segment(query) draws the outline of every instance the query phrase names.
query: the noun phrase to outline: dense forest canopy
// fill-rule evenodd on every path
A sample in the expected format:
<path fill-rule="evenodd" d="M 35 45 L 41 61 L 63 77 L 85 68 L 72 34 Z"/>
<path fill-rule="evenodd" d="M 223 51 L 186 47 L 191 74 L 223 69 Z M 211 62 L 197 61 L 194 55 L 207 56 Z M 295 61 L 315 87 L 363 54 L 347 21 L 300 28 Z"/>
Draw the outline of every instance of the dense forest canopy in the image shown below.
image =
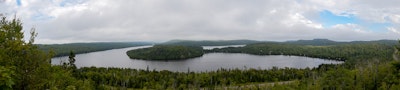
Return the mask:
<path fill-rule="evenodd" d="M 155 45 L 155 46 L 147 48 L 138 49 L 127 51 L 127 54 L 130 58 L 135 59 L 154 60 L 173 60 L 186 59 L 190 58 L 199 57 L 203 55 L 204 53 L 202 47 L 196 46 L 187 46 L 169 45 Z"/>
<path fill-rule="evenodd" d="M 327 39 L 315 39 L 311 40 L 305 40 L 289 41 L 283 42 L 281 43 L 290 44 L 306 45 L 321 46 L 337 45 L 344 44 L 367 44 L 371 43 L 380 44 L 390 45 L 394 45 L 398 44 L 398 41 L 394 40 L 382 40 L 366 41 L 352 41 L 346 42 L 334 41 Z"/>
<path fill-rule="evenodd" d="M 257 55 L 291 55 L 311 57 L 338 60 L 343 61 L 347 61 L 347 63 L 354 63 L 359 62 L 356 60 L 364 59 L 379 58 L 383 60 L 388 60 L 392 59 L 392 54 L 394 51 L 393 49 L 394 45 L 387 44 L 383 43 L 368 42 L 364 43 L 347 43 L 325 46 L 302 45 L 301 44 L 279 43 L 262 43 L 246 45 L 245 47 L 238 47 L 218 48 L 210 50 L 206 50 L 205 52 L 213 52 L 236 53 L 245 53 Z"/>
<path fill-rule="evenodd" d="M 97 42 L 95 43 L 78 43 L 60 44 L 38 44 L 39 49 L 44 51 L 47 52 L 53 51 L 55 54 L 55 56 L 66 56 L 68 55 L 70 51 L 72 51 L 77 54 L 84 53 L 99 51 L 113 49 L 129 47 L 137 46 L 150 45 L 154 43 L 142 42 Z"/>
<path fill-rule="evenodd" d="M 186 40 L 172 40 L 167 42 L 161 43 L 159 44 L 164 45 L 176 45 L 193 46 L 215 46 L 232 45 L 242 45 L 249 44 L 258 43 L 261 41 L 249 40 L 214 40 L 216 41 L 212 40 L 204 40 L 200 41 Z"/>
<path fill-rule="evenodd" d="M 275 41 L 265 41 L 247 40 L 203 40 L 199 41 L 187 40 L 172 40 L 167 42 L 161 43 L 159 44 L 164 45 L 176 45 L 195 46 L 216 46 L 235 45 L 244 45 L 262 43 L 274 43 L 291 44 L 304 45 L 323 46 L 333 45 L 348 44 L 357 44 L 370 43 L 374 43 L 390 45 L 394 45 L 398 44 L 398 41 L 394 40 L 383 40 L 365 41 L 346 41 L 348 42 L 342 41 L 335 41 L 327 39 L 314 39 L 310 40 L 303 40 L 285 41 L 281 42 Z"/>

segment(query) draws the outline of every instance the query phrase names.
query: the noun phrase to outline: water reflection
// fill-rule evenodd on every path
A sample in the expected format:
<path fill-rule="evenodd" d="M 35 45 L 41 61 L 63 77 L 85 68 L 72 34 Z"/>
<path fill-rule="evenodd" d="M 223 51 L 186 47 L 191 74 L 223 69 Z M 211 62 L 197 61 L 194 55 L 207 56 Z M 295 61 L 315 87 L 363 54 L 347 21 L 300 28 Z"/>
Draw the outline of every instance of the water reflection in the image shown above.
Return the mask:
<path fill-rule="evenodd" d="M 227 45 L 225 46 L 203 46 L 203 49 L 210 50 L 215 48 L 219 48 L 232 47 L 243 47 L 247 45 Z"/>

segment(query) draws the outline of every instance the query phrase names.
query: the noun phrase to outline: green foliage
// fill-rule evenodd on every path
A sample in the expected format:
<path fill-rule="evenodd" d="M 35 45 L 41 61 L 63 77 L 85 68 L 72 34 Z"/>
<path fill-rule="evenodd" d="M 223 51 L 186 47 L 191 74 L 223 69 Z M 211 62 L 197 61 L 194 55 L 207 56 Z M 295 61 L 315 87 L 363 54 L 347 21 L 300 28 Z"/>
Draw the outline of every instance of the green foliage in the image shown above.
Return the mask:
<path fill-rule="evenodd" d="M 42 86 L 47 86 L 43 88 L 58 89 L 67 89 L 84 90 L 93 90 L 95 89 L 93 81 L 88 79 L 76 79 L 76 77 L 74 77 L 74 73 L 73 70 L 69 69 L 65 69 L 64 67 L 58 66 L 52 66 L 54 67 L 50 68 L 49 73 L 50 74 L 47 78 L 47 79 L 46 83 Z"/>
<path fill-rule="evenodd" d="M 315 39 L 311 40 L 305 40 L 289 41 L 283 43 L 286 43 L 291 44 L 306 45 L 314 45 L 319 46 L 334 45 L 340 44 L 343 42 L 338 42 L 326 39 Z"/>
<path fill-rule="evenodd" d="M 392 64 L 393 66 L 396 70 L 400 70 L 400 62 L 393 62 Z"/>
<path fill-rule="evenodd" d="M 215 46 L 232 45 L 240 45 L 249 44 L 260 43 L 260 41 L 248 40 L 227 40 L 211 41 L 207 40 L 199 41 L 183 40 L 173 40 L 163 43 L 160 44 L 162 45 L 175 45 L 192 46 Z"/>
<path fill-rule="evenodd" d="M 186 59 L 190 58 L 199 57 L 203 55 L 204 53 L 202 47 L 188 46 L 183 46 L 165 45 L 155 45 L 155 46 L 148 48 L 137 49 L 133 50 L 127 51 L 127 55 L 131 58 L 135 59 L 154 60 L 171 60 Z"/>
<path fill-rule="evenodd" d="M 61 67 L 65 70 L 70 71 L 72 71 L 72 73 L 75 73 L 77 68 L 75 64 L 75 60 L 76 62 L 75 58 L 75 54 L 71 51 L 69 56 L 68 57 L 68 62 L 66 62 L 62 63 Z"/>
<path fill-rule="evenodd" d="M 246 70 L 232 69 L 221 69 L 216 71 L 206 72 L 190 72 L 186 73 L 182 72 L 158 71 L 151 71 L 131 69 L 111 68 L 97 68 L 93 67 L 89 68 L 85 67 L 77 70 L 79 74 L 76 78 L 80 79 L 93 80 L 96 87 L 101 88 L 104 86 L 119 87 L 133 88 L 140 89 L 144 88 L 153 89 L 178 89 L 197 88 L 212 87 L 224 85 L 225 86 L 236 85 L 254 82 L 265 82 L 282 81 L 286 81 L 307 78 L 307 74 L 313 71 L 309 69 L 302 69 L 286 68 L 282 69 L 274 68 L 270 70 L 264 70 L 250 69 Z"/>
<path fill-rule="evenodd" d="M 14 79 L 11 77 L 16 74 L 15 73 L 14 70 L 13 72 L 11 68 L 7 68 L 2 66 L 0 66 L 0 88 L 3 89 L 10 90 L 12 89 L 12 85 L 16 84 L 15 83 Z"/>
<path fill-rule="evenodd" d="M 354 84 L 354 80 L 353 79 L 354 75 L 350 70 L 342 68 L 334 70 L 331 70 L 325 73 L 320 80 L 321 80 L 320 83 L 322 86 L 322 88 L 331 89 L 329 90 L 340 89 L 338 88 L 343 89 L 349 90 L 350 85 L 352 85 Z"/>
<path fill-rule="evenodd" d="M 75 54 L 87 53 L 90 52 L 101 51 L 105 50 L 121 48 L 137 46 L 150 45 L 151 45 L 151 43 L 141 42 L 99 42 L 97 43 L 78 43 L 60 44 L 49 44 L 51 45 L 45 44 L 40 44 L 38 45 L 40 50 L 42 50 L 46 52 L 54 51 L 56 57 L 61 56 L 68 56 L 72 50 Z"/>
<path fill-rule="evenodd" d="M 71 51 L 69 55 L 68 62 L 68 66 L 74 68 L 72 69 L 76 69 L 75 60 L 76 62 L 75 57 L 75 55 L 73 51 Z"/>
<path fill-rule="evenodd" d="M 15 84 L 13 85 L 13 89 L 19 89 L 38 88 L 39 85 L 45 83 L 44 78 L 39 77 L 46 77 L 46 75 L 41 72 L 45 72 L 45 68 L 50 67 L 50 56 L 38 50 L 36 46 L 33 45 L 34 39 L 36 35 L 33 28 L 31 32 L 31 39 L 27 42 L 24 41 L 22 29 L 22 24 L 20 20 L 17 19 L 7 20 L 4 16 L 0 22 L 0 33 L 2 37 L 0 39 L 1 43 L 0 44 L 0 66 L 9 67 L 16 67 L 11 69 L 16 74 L 11 76 L 15 80 Z"/>
<path fill-rule="evenodd" d="M 346 63 L 353 64 L 360 62 L 360 60 L 371 59 L 376 59 L 378 58 L 382 60 L 392 60 L 393 46 L 384 44 L 371 43 L 355 44 L 343 44 L 327 46 L 320 46 L 300 45 L 294 44 L 272 43 L 261 43 L 259 44 L 251 44 L 244 47 L 233 47 L 217 49 L 209 50 L 205 51 L 207 52 L 214 52 L 237 53 L 245 53 L 259 55 L 291 55 L 311 57 L 337 60 L 346 61 Z"/>
<path fill-rule="evenodd" d="M 384 40 L 368 41 L 359 41 L 343 42 L 339 42 L 326 39 L 314 39 L 312 40 L 304 40 L 290 41 L 282 42 L 282 44 L 289 44 L 304 45 L 321 46 L 329 46 L 333 45 L 350 44 L 370 44 L 372 43 L 377 44 L 394 45 L 398 44 L 396 40 Z"/>
<path fill-rule="evenodd" d="M 56 89 L 73 88 L 77 88 L 84 87 L 83 85 L 90 86 L 94 84 L 88 84 L 87 85 L 88 81 L 83 79 L 81 80 L 76 80 L 72 75 L 71 70 L 67 70 L 56 66 L 51 66 L 50 61 L 52 54 L 48 54 L 43 52 L 37 48 L 34 44 L 34 39 L 37 35 L 32 28 L 31 37 L 28 42 L 24 41 L 22 29 L 22 24 L 20 20 L 16 19 L 7 20 L 4 16 L 0 22 L 0 78 L 0 89 L 3 90 L 11 89 L 22 90 L 33 90 Z"/>
<path fill-rule="evenodd" d="M 391 61 L 394 56 L 392 56 L 394 52 L 393 47 L 395 45 L 384 43 L 378 43 L 375 41 L 371 42 L 362 42 L 346 43 L 331 45 L 321 46 L 303 45 L 299 44 L 277 43 L 267 43 L 253 44 L 243 47 L 215 49 L 206 51 L 207 52 L 216 52 L 239 53 L 245 53 L 259 55 L 291 55 L 312 57 L 328 59 L 341 60 L 345 61 L 345 64 L 337 65 L 321 65 L 312 72 L 313 74 L 307 78 L 300 80 L 302 83 L 296 86 L 285 85 L 284 87 L 289 87 L 302 90 L 319 89 L 376 89 L 380 88 L 387 89 L 395 88 L 399 85 L 400 75 L 398 74 L 400 65 L 397 61 Z M 283 88 L 277 87 L 272 87 L 272 89 L 281 89 Z"/>

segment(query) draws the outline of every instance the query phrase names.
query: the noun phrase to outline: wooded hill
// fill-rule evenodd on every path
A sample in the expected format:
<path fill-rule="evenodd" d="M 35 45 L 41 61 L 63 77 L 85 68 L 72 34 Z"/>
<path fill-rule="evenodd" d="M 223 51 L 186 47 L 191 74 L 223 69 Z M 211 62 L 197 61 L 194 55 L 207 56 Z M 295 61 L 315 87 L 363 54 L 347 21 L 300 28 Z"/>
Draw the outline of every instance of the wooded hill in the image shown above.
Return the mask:
<path fill-rule="evenodd" d="M 398 44 L 398 41 L 394 40 L 383 40 L 365 41 L 335 41 L 327 39 L 314 39 L 310 40 L 304 40 L 286 41 L 282 42 L 274 41 L 265 41 L 247 40 L 202 40 L 198 41 L 190 40 L 172 40 L 167 42 L 161 43 L 159 44 L 162 45 L 175 45 L 194 46 L 215 46 L 234 45 L 243 45 L 261 43 L 274 43 L 291 44 L 304 45 L 323 46 L 331 45 L 350 44 L 359 44 L 376 43 L 380 44 L 393 45 Z"/>
<path fill-rule="evenodd" d="M 150 45 L 154 43 L 142 42 L 95 42 L 93 43 L 77 43 L 59 44 L 40 44 L 36 45 L 38 46 L 40 50 L 47 52 L 53 51 L 56 54 L 54 55 L 55 57 L 62 56 L 66 56 L 72 51 L 77 54 L 93 52 L 97 51 L 101 51 L 105 50 L 123 48 L 137 46 Z"/>
<path fill-rule="evenodd" d="M 382 43 L 368 42 L 363 43 L 345 43 L 334 45 L 324 46 L 302 45 L 298 44 L 280 43 L 266 43 L 250 44 L 243 47 L 238 47 L 218 48 L 210 50 L 205 50 L 205 52 L 210 53 L 214 52 L 231 53 L 244 53 L 256 55 L 287 55 L 302 56 L 318 58 L 336 60 L 342 61 L 346 61 L 346 63 L 355 63 L 359 62 L 359 60 L 375 58 L 379 57 L 382 60 L 388 60 L 392 59 L 392 54 L 394 51 L 394 45 L 391 45 Z"/>
<path fill-rule="evenodd" d="M 241 45 L 257 43 L 261 42 L 262 41 L 248 40 L 203 40 L 199 41 L 187 40 L 172 40 L 167 42 L 161 43 L 159 44 L 164 45 L 176 45 L 193 46 L 215 46 L 232 45 Z"/>
<path fill-rule="evenodd" d="M 394 40 L 382 40 L 366 41 L 347 41 L 349 42 L 341 41 L 335 41 L 327 39 L 314 39 L 312 40 L 302 40 L 290 41 L 282 42 L 280 43 L 287 44 L 292 44 L 305 45 L 322 46 L 334 45 L 347 44 L 368 44 L 372 43 L 379 44 L 394 45 L 398 44 L 398 41 Z"/>

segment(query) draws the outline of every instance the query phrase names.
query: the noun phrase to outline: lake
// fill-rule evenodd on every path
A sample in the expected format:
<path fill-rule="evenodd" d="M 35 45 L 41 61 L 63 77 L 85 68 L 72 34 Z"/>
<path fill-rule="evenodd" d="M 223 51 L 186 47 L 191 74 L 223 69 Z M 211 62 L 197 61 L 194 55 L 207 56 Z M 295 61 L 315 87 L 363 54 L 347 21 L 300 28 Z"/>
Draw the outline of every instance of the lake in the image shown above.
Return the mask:
<path fill-rule="evenodd" d="M 138 47 L 133 47 L 94 52 L 82 54 L 77 54 L 75 58 L 76 62 L 75 63 L 77 67 L 89 67 L 93 66 L 98 67 L 112 67 L 125 68 L 140 69 L 161 70 L 165 70 L 182 72 L 193 71 L 199 72 L 204 71 L 211 71 L 216 70 L 221 68 L 232 69 L 236 68 L 241 69 L 255 68 L 258 69 L 269 69 L 273 67 L 284 68 L 284 67 L 297 68 L 304 68 L 311 67 L 309 68 L 317 67 L 321 64 L 337 64 L 344 63 L 341 61 L 328 60 L 322 59 L 305 57 L 295 56 L 273 55 L 266 55 L 262 56 L 258 55 L 254 55 L 235 53 L 211 53 L 205 54 L 201 57 L 184 60 L 171 60 L 159 61 L 145 60 L 131 59 L 126 55 L 126 51 L 134 49 L 150 47 L 152 46 L 140 46 Z M 57 65 L 61 63 L 61 61 L 67 61 L 68 57 L 57 57 L 52 59 L 52 64 Z M 227 47 L 227 46 L 208 46 L 203 48 L 207 49 Z M 239 45 L 235 47 L 240 47 Z"/>
<path fill-rule="evenodd" d="M 232 47 L 243 47 L 246 45 L 228 45 L 224 46 L 203 46 L 203 49 L 208 50 L 214 49 L 215 48 L 219 48 Z"/>

